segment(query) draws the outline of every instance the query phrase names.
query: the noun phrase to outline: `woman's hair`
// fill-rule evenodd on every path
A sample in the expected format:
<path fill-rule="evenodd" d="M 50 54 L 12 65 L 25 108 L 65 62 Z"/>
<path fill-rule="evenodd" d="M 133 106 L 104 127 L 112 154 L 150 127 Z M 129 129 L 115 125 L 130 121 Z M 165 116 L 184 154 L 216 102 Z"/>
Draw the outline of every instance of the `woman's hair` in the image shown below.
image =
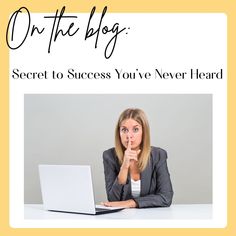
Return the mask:
<path fill-rule="evenodd" d="M 142 140 L 140 146 L 141 151 L 139 155 L 138 163 L 138 167 L 141 172 L 145 169 L 148 163 L 150 156 L 151 147 L 150 146 L 150 131 L 149 124 L 147 118 L 145 114 L 141 109 L 133 108 L 128 108 L 122 112 L 118 120 L 115 131 L 115 151 L 117 156 L 119 160 L 120 166 L 123 162 L 124 152 L 126 149 L 123 145 L 121 141 L 120 134 L 120 127 L 122 122 L 127 119 L 132 119 L 139 123 L 142 127 Z"/>

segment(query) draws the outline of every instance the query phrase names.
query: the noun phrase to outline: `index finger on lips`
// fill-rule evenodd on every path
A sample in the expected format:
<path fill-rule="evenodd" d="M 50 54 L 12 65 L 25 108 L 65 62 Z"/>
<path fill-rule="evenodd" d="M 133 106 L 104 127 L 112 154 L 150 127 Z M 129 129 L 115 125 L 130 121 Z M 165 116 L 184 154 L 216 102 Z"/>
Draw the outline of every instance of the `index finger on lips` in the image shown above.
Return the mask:
<path fill-rule="evenodd" d="M 129 136 L 128 139 L 128 144 L 127 149 L 130 150 L 131 150 L 131 140 Z"/>

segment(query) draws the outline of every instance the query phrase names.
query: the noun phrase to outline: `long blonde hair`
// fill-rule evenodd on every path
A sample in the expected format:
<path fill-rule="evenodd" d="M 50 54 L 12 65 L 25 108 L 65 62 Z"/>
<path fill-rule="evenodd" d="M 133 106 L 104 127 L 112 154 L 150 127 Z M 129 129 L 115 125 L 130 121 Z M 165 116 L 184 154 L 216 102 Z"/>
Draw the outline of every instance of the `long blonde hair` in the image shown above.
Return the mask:
<path fill-rule="evenodd" d="M 115 131 L 115 151 L 117 156 L 119 160 L 120 166 L 123 162 L 123 160 L 125 148 L 122 143 L 121 141 L 120 132 L 120 127 L 122 122 L 127 119 L 132 119 L 139 123 L 142 127 L 143 132 L 142 135 L 142 141 L 140 145 L 141 153 L 140 151 L 138 162 L 138 167 L 141 173 L 144 169 L 145 169 L 148 163 L 150 156 L 151 149 L 150 144 L 150 131 L 149 124 L 147 118 L 145 114 L 141 109 L 133 108 L 128 108 L 122 112 L 118 120 Z"/>

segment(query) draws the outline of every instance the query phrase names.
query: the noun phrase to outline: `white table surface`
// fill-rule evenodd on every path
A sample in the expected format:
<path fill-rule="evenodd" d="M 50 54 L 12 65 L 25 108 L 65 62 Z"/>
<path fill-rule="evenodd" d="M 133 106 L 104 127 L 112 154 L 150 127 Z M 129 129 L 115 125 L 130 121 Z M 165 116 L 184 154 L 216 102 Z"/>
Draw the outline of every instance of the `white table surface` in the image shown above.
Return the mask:
<path fill-rule="evenodd" d="M 76 220 L 76 219 L 80 220 L 85 219 L 85 220 L 92 219 L 120 220 L 129 219 L 133 220 L 144 219 L 162 219 L 160 220 L 167 219 L 176 219 L 174 220 L 184 219 L 188 220 L 195 219 L 212 219 L 212 204 L 176 204 L 169 207 L 157 208 L 133 209 L 125 209 L 119 212 L 112 213 L 100 215 L 87 215 L 71 213 L 54 212 L 48 211 L 43 209 L 43 204 L 26 204 L 24 208 L 24 220 L 45 219 L 54 219 L 52 220 L 61 219 L 69 219 Z"/>

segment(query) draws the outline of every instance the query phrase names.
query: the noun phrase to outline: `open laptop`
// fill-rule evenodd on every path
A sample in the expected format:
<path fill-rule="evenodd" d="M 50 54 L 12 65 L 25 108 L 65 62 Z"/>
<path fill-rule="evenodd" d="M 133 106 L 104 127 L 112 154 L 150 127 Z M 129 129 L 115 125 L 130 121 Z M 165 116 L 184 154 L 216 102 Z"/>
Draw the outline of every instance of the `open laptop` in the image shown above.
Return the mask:
<path fill-rule="evenodd" d="M 125 208 L 117 207 L 110 207 L 100 206 L 99 208 L 95 206 L 91 172 L 90 166 L 74 165 L 39 165 L 39 173 L 41 189 L 42 196 L 44 208 L 47 210 L 54 211 L 87 214 L 95 215 L 120 211 Z"/>

